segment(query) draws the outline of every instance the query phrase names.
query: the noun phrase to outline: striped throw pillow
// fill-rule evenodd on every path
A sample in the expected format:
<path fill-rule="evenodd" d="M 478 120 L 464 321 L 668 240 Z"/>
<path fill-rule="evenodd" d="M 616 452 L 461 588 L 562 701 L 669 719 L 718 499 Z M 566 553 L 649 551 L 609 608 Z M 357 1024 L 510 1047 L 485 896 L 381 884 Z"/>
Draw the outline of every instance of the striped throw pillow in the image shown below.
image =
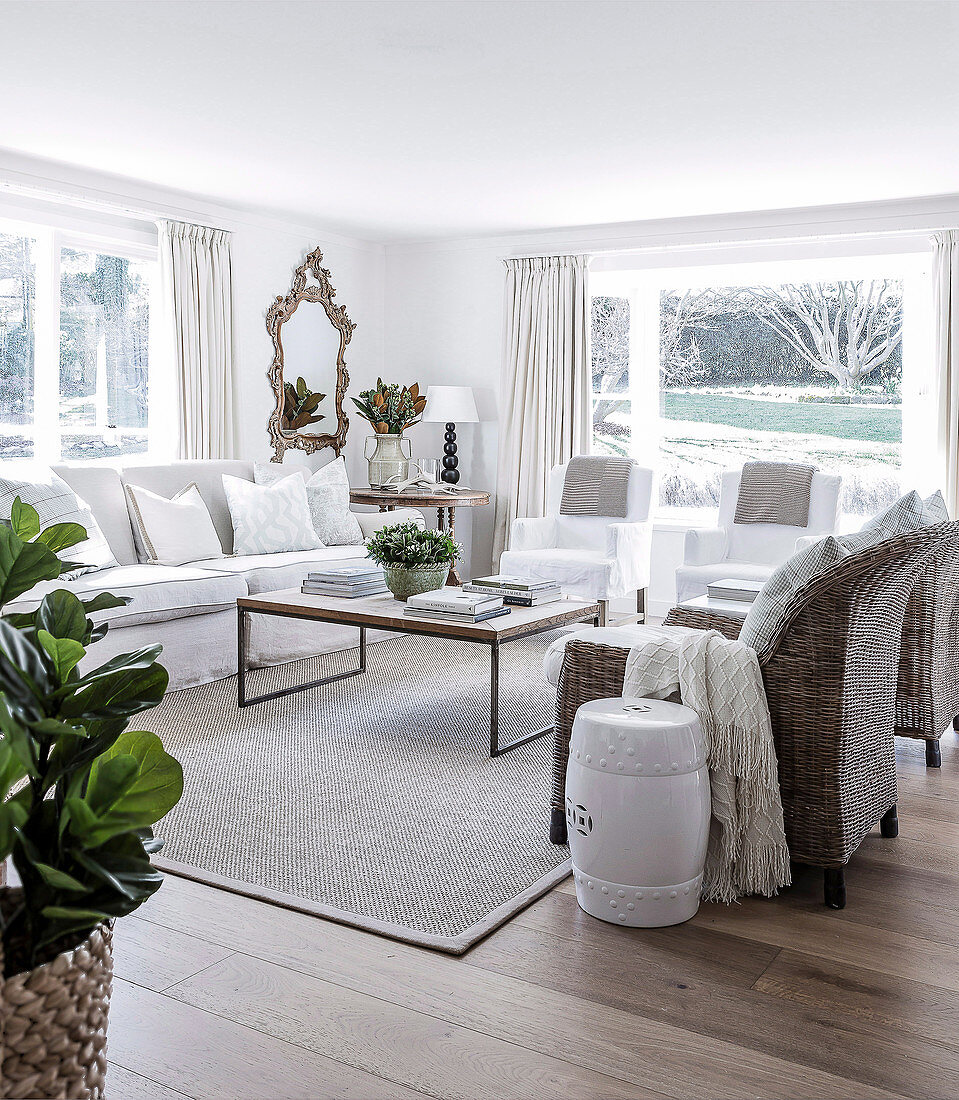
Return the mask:
<path fill-rule="evenodd" d="M 13 504 L 16 496 L 37 510 L 42 530 L 56 523 L 72 522 L 81 525 L 87 532 L 87 539 L 58 553 L 61 559 L 79 563 L 81 567 L 61 575 L 62 579 L 72 580 L 83 574 L 119 566 L 91 511 L 73 492 L 61 478 L 51 472 L 48 481 L 34 483 L 0 477 L 0 519 L 9 523 Z"/>

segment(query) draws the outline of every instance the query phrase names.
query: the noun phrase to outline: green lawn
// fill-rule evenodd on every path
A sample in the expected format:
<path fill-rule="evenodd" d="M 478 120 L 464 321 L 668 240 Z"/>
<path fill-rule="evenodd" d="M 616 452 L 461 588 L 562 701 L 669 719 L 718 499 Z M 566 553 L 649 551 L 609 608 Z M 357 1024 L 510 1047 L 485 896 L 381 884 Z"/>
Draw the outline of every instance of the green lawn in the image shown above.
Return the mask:
<path fill-rule="evenodd" d="M 902 435 L 901 407 L 887 405 L 859 406 L 760 400 L 723 395 L 675 393 L 666 392 L 664 418 L 671 420 L 702 422 L 724 425 L 748 431 L 791 432 L 881 443 L 900 443 Z"/>

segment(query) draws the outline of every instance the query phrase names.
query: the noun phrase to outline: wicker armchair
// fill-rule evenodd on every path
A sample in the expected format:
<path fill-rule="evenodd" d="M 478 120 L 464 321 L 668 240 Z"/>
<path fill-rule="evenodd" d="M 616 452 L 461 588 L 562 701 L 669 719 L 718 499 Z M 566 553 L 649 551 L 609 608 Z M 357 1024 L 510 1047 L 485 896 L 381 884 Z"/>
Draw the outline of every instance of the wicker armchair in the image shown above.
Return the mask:
<path fill-rule="evenodd" d="M 926 766 L 937 767 L 941 765 L 939 737 L 951 725 L 959 731 L 959 558 L 947 544 L 929 559 L 908 603 L 904 620 L 897 688 L 895 735 L 925 740 Z M 742 626 L 741 619 L 693 609 L 673 607 L 665 619 L 666 625 L 681 625 L 701 629 L 713 629 L 732 639 L 737 639 Z"/>
<path fill-rule="evenodd" d="M 824 868 L 825 904 L 838 909 L 845 906 L 844 866 L 877 821 L 885 837 L 898 833 L 896 776 L 893 735 L 896 712 L 896 679 L 906 606 L 923 570 L 935 553 L 959 553 L 959 524 L 945 524 L 894 539 L 853 555 L 811 585 L 795 600 L 762 670 L 776 745 L 786 833 L 792 860 Z M 550 836 L 558 844 L 566 840 L 565 777 L 572 720 L 584 701 L 621 694 L 628 650 L 575 639 L 567 644 L 558 687 Z M 703 626 L 702 619 L 693 625 L 671 614 L 672 623 Z"/>

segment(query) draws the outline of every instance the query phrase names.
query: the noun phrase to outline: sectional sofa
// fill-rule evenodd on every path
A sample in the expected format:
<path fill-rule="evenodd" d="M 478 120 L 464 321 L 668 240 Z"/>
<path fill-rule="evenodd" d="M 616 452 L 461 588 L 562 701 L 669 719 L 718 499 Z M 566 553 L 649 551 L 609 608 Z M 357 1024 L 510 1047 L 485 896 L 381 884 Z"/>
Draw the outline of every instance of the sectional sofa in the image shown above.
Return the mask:
<path fill-rule="evenodd" d="M 117 654 L 159 642 L 165 647 L 161 661 L 169 671 L 172 690 L 229 676 L 237 671 L 236 599 L 241 596 L 298 587 L 310 569 L 364 558 L 363 544 L 252 556 L 233 556 L 233 529 L 221 478 L 224 473 L 253 481 L 254 463 L 241 461 L 188 461 L 165 464 L 112 467 L 85 465 L 59 465 L 52 468 L 91 509 L 119 565 L 68 581 L 44 582 L 9 606 L 10 611 L 31 609 L 51 589 L 62 586 L 87 597 L 103 590 L 130 597 L 127 606 L 95 616 L 110 622 L 109 634 L 92 648 L 86 662 L 97 665 Z M 194 482 L 208 507 L 225 556 L 174 566 L 150 565 L 138 559 L 124 484 L 138 486 L 169 498 Z M 251 625 L 249 658 L 254 665 L 265 666 L 357 645 L 357 630 L 331 624 L 297 623 L 255 615 Z M 356 513 L 365 538 L 386 523 L 412 519 L 423 525 L 421 512 L 399 509 L 390 513 Z"/>

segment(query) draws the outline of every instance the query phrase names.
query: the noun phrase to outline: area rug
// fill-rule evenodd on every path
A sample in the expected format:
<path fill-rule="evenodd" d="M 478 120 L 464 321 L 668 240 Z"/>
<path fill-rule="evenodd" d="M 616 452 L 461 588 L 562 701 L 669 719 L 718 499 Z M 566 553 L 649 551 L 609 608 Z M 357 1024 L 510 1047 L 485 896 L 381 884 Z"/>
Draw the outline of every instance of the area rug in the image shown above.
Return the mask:
<path fill-rule="evenodd" d="M 489 648 L 468 641 L 394 635 L 369 646 L 366 674 L 239 710 L 235 677 L 169 694 L 145 722 L 184 765 L 185 787 L 182 801 L 156 828 L 166 842 L 157 862 L 162 869 L 266 901 L 458 955 L 569 874 L 568 850 L 548 841 L 551 736 L 540 739 L 494 759 L 489 759 Z M 501 743 L 550 724 L 555 693 L 543 676 L 542 655 L 555 633 L 504 643 L 500 660 Z M 254 673 L 247 690 L 254 695 L 356 666 L 358 652 L 351 650 Z"/>

